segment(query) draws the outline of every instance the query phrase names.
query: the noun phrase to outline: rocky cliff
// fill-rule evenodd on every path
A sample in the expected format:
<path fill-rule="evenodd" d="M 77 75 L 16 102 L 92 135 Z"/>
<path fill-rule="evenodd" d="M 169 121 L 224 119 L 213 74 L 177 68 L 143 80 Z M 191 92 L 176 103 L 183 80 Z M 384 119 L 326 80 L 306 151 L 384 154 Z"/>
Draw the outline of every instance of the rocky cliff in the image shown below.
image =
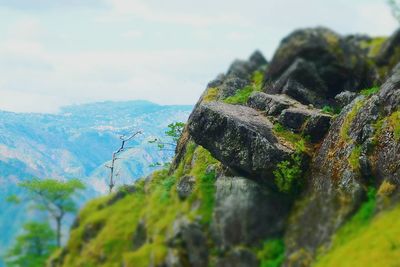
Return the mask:
<path fill-rule="evenodd" d="M 49 266 L 198 266 L 237 267 L 268 266 L 396 266 L 400 252 L 399 224 L 394 218 L 400 214 L 399 199 L 400 165 L 400 68 L 395 64 L 399 62 L 400 30 L 389 38 L 371 38 L 367 36 L 341 36 L 325 28 L 297 30 L 284 39 L 270 62 L 257 51 L 246 61 L 236 60 L 227 71 L 210 82 L 194 109 L 176 149 L 176 155 L 170 169 L 158 172 L 113 195 L 92 201 L 79 214 L 72 229 L 69 243 L 49 260 Z"/>

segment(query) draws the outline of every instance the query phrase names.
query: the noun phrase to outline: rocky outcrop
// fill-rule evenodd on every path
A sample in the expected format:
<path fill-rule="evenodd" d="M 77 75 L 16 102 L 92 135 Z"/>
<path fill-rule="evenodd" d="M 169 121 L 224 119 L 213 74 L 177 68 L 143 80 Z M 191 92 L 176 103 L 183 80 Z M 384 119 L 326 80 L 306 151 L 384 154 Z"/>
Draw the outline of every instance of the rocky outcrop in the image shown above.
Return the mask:
<path fill-rule="evenodd" d="M 373 39 L 363 36 L 344 37 L 324 28 L 298 30 L 283 40 L 269 66 L 265 69 L 267 61 L 258 51 L 247 60 L 234 62 L 227 72 L 208 84 L 206 91 L 195 106 L 178 144 L 174 161 L 169 170 L 157 172 L 144 182 L 143 189 L 116 194 L 97 207 L 93 207 L 82 213 L 73 232 L 73 238 L 84 238 L 97 245 L 87 246 L 70 242 L 67 250 L 63 250 L 59 259 L 65 258 L 64 266 L 73 266 L 75 255 L 94 254 L 94 264 L 112 257 L 127 267 L 131 263 L 152 266 L 182 267 L 191 266 L 227 266 L 250 267 L 270 264 L 294 267 L 310 267 L 319 252 L 330 248 L 333 236 L 359 209 L 367 198 L 367 191 L 375 193 L 377 208 L 370 207 L 370 216 L 400 199 L 400 67 L 391 68 L 391 75 L 379 90 L 358 91 L 378 81 L 374 70 L 375 58 L 370 56 L 371 47 L 363 48 L 365 42 L 370 43 Z M 131 220 L 129 234 L 117 232 L 125 240 L 129 239 L 129 251 L 119 255 L 107 255 L 110 250 L 88 251 L 93 247 L 101 247 L 105 236 L 101 229 L 111 227 L 109 222 L 124 222 Z M 98 233 L 81 236 L 99 216 L 87 217 L 88 211 L 102 212 L 104 219 Z M 380 56 L 393 54 L 396 38 L 392 37 L 384 47 Z M 119 220 L 109 220 L 108 216 L 117 216 L 110 211 L 115 204 L 121 210 Z M 296 190 L 282 190 L 279 184 L 292 184 L 297 185 Z M 239 94 L 241 100 L 230 102 L 225 99 Z M 266 73 L 264 84 L 259 83 L 260 71 Z M 388 62 L 381 60 L 381 68 L 389 68 Z M 339 108 L 341 114 L 331 114 Z M 133 202 L 136 208 L 128 211 Z M 322 109 L 322 105 L 333 105 Z"/>
<path fill-rule="evenodd" d="M 290 207 L 290 202 L 288 198 L 251 180 L 241 177 L 230 177 L 222 176 L 217 179 L 216 184 L 215 204 L 213 220 L 211 226 L 214 241 L 221 250 L 225 251 L 239 245 L 244 245 L 251 246 L 257 244 L 268 238 L 274 238 L 280 236 L 283 232 L 287 215 Z"/>
<path fill-rule="evenodd" d="M 386 180 L 395 187 L 400 183 L 400 147 L 399 140 L 395 136 L 395 127 L 400 127 L 400 118 L 396 113 L 400 106 L 400 72 L 393 74 L 381 88 L 379 93 L 370 97 L 359 97 L 346 107 L 339 117 L 335 119 L 319 150 L 315 154 L 312 162 L 310 175 L 312 179 L 306 199 L 307 203 L 300 208 L 292 218 L 286 233 L 287 243 L 288 263 L 299 253 L 305 253 L 311 258 L 315 255 L 316 249 L 327 243 L 333 234 L 359 206 L 365 196 L 365 188 L 379 186 Z M 294 266 L 302 266 L 298 261 Z M 311 233 L 307 229 L 313 229 Z"/>
<path fill-rule="evenodd" d="M 190 133 L 196 143 L 201 145 L 210 151 L 214 157 L 233 169 L 248 176 L 260 179 L 266 182 L 274 178 L 272 172 L 276 168 L 276 164 L 289 158 L 294 151 L 283 144 L 273 133 L 273 124 L 266 118 L 253 109 L 247 107 L 214 102 L 199 105 L 193 112 L 189 119 L 188 125 Z"/>
<path fill-rule="evenodd" d="M 361 89 L 370 87 L 375 77 L 372 70 L 369 66 L 362 50 L 334 32 L 324 28 L 315 28 L 311 29 L 298 30 L 284 38 L 269 65 L 266 75 L 266 82 L 265 91 L 268 93 L 284 93 L 289 95 L 305 104 L 313 104 L 319 106 L 330 103 L 334 96 L 345 90 L 356 91 Z"/>

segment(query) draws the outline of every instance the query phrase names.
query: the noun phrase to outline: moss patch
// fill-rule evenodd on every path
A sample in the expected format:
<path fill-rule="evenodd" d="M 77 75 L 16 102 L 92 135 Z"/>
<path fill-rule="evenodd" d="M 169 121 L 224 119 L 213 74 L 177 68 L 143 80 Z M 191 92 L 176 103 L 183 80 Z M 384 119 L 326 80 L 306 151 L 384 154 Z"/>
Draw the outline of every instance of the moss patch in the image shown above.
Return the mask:
<path fill-rule="evenodd" d="M 224 100 L 225 103 L 232 104 L 246 104 L 252 92 L 257 91 L 261 91 L 262 89 L 262 84 L 264 79 L 264 75 L 263 72 L 259 71 L 255 71 L 252 76 L 251 83 L 249 86 L 244 87 L 244 88 L 237 91 L 235 95 L 228 97 Z"/>
<path fill-rule="evenodd" d="M 257 251 L 257 256 L 260 261 L 260 267 L 277 267 L 281 266 L 284 260 L 285 247 L 284 244 L 283 240 L 279 239 L 276 239 L 272 240 L 265 241 L 262 247 Z"/>
<path fill-rule="evenodd" d="M 337 267 L 335 266 L 350 267 L 398 266 L 400 254 L 400 222 L 398 219 L 400 216 L 400 205 L 392 210 L 381 213 L 371 220 L 370 211 L 365 214 L 369 216 L 359 216 L 366 218 L 367 222 L 364 221 L 361 225 L 353 224 L 352 234 L 347 234 L 347 238 L 341 241 L 340 246 L 334 245 L 331 251 L 319 258 L 314 266 L 319 267 Z M 371 208 L 366 207 L 367 210 Z"/>
<path fill-rule="evenodd" d="M 361 109 L 364 103 L 364 100 L 358 100 L 353 106 L 350 112 L 349 111 L 344 119 L 342 126 L 340 130 L 340 134 L 341 138 L 347 142 L 351 141 L 351 139 L 349 135 L 349 131 L 352 123 L 358 113 Z"/>
<path fill-rule="evenodd" d="M 190 219 L 200 219 L 204 224 L 208 224 L 211 220 L 214 204 L 214 192 L 215 172 L 207 169 L 210 165 L 218 163 L 207 150 L 190 142 L 187 148 L 185 156 L 174 173 L 169 174 L 167 169 L 153 173 L 151 181 L 138 183 L 140 190 L 126 196 L 111 205 L 106 204 L 112 196 L 97 199 L 86 205 L 79 215 L 79 225 L 71 231 L 69 241 L 66 247 L 68 252 L 63 261 L 63 266 L 141 266 L 158 265 L 163 262 L 167 254 L 166 240 L 175 220 L 183 214 Z M 184 201 L 179 199 L 175 186 L 184 175 L 192 175 L 196 181 L 196 185 L 190 197 Z M 134 250 L 132 240 L 137 226 L 142 220 L 145 224 L 147 240 L 143 246 Z M 84 241 L 85 230 L 88 226 L 102 224 L 102 227 L 98 233 L 89 240 Z M 192 205 L 195 201 L 199 203 L 195 209 Z"/>
<path fill-rule="evenodd" d="M 213 101 L 216 101 L 218 99 L 219 89 L 216 87 L 211 87 L 213 88 L 208 88 L 206 92 L 203 97 L 203 102 L 205 103 Z"/>

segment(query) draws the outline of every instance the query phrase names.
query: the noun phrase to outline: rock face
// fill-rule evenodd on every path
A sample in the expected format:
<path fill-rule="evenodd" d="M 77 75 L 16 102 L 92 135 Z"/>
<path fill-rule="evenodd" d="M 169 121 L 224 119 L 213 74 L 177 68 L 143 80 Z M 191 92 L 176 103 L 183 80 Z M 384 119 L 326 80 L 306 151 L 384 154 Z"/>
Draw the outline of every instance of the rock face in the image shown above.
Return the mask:
<path fill-rule="evenodd" d="M 273 125 L 268 119 L 252 109 L 247 107 L 214 102 L 202 104 L 195 109 L 189 119 L 189 131 L 195 142 L 208 149 L 212 154 L 216 158 L 230 167 L 249 176 L 256 178 L 260 178 L 266 181 L 273 178 L 272 173 L 276 166 L 276 164 L 289 158 L 293 151 L 280 142 L 275 136 L 272 131 Z"/>
<path fill-rule="evenodd" d="M 71 236 L 99 243 L 77 246 L 74 241 L 52 261 L 53 266 L 81 266 L 74 262 L 75 256 L 95 253 L 95 264 L 109 259 L 103 250 L 93 251 L 87 249 L 101 246 L 104 236 L 101 230 L 110 226 L 108 218 L 91 232 L 93 221 L 99 216 L 87 216 L 88 211 L 103 212 L 108 216 L 115 216 L 110 210 L 116 204 L 124 213 L 121 222 L 130 219 L 136 228 L 130 229 L 128 251 L 113 256 L 112 260 L 124 258 L 120 265 L 129 267 L 144 262 L 146 266 L 177 267 L 195 266 L 240 267 L 272 266 L 303 267 L 313 266 L 321 250 L 330 248 L 335 234 L 362 207 L 369 194 L 376 192 L 376 207 L 370 215 L 400 201 L 400 67 L 390 67 L 390 76 L 377 93 L 357 92 L 377 81 L 372 61 L 366 64 L 366 52 L 360 47 L 373 39 L 363 36 L 342 37 L 324 28 L 298 30 L 284 39 L 269 66 L 265 70 L 266 60 L 258 51 L 245 61 L 235 61 L 226 74 L 220 75 L 210 83 L 194 109 L 176 148 L 176 156 L 170 170 L 157 172 L 147 179 L 143 188 L 136 187 L 125 194 L 116 194 L 99 207 L 93 206 L 80 217 Z M 394 35 L 382 48 L 380 59 L 393 54 L 397 40 Z M 244 87 L 239 93 L 245 94 L 238 104 L 228 104 L 226 98 L 234 95 Z M 262 90 L 252 77 L 258 75 L 262 69 L 266 74 Z M 294 181 L 297 190 L 282 190 L 282 186 Z M 136 202 L 135 211 L 131 217 L 126 207 Z M 343 110 L 334 116 L 325 112 L 339 107 Z M 382 59 L 379 67 L 388 69 L 391 63 Z M 322 105 L 332 105 L 331 109 L 320 109 Z M 145 191 L 136 198 L 131 196 Z"/>
<path fill-rule="evenodd" d="M 216 200 L 213 219 L 211 227 L 214 239 L 217 245 L 223 250 L 228 250 L 236 246 L 257 244 L 267 238 L 273 238 L 279 236 L 283 232 L 290 205 L 290 201 L 278 193 L 266 188 L 254 181 L 241 177 L 226 177 L 222 176 L 217 179 L 216 184 Z"/>
<path fill-rule="evenodd" d="M 310 29 L 297 30 L 284 39 L 275 54 L 266 73 L 266 82 L 265 91 L 268 93 L 284 93 L 289 95 L 305 104 L 311 103 L 318 106 L 329 104 L 331 99 L 341 91 L 348 90 L 355 91 L 372 86 L 371 70 L 364 58 L 362 50 L 337 34 L 325 28 Z"/>

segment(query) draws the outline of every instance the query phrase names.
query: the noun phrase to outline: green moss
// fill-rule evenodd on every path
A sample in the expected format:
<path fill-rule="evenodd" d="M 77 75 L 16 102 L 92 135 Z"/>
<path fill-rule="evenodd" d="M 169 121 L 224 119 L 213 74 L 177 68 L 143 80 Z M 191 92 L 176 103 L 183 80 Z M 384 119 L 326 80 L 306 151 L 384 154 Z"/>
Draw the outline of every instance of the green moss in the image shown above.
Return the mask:
<path fill-rule="evenodd" d="M 274 126 L 273 131 L 275 135 L 284 139 L 294 145 L 295 144 L 303 140 L 304 138 L 299 134 L 297 134 L 289 130 L 284 127 L 279 123 L 276 123 Z"/>
<path fill-rule="evenodd" d="M 352 151 L 348 159 L 348 162 L 351 168 L 355 171 L 360 171 L 360 159 L 359 159 L 361 155 L 361 146 L 359 145 L 357 145 Z"/>
<path fill-rule="evenodd" d="M 360 91 L 360 94 L 365 96 L 368 97 L 379 92 L 380 88 L 378 87 L 371 87 L 373 88 L 364 89 Z"/>
<path fill-rule="evenodd" d="M 230 104 L 243 104 L 247 103 L 249 97 L 254 90 L 254 87 L 252 86 L 247 86 L 242 89 L 237 91 L 236 94 L 225 99 L 224 102 Z"/>
<path fill-rule="evenodd" d="M 216 101 L 218 99 L 219 89 L 216 87 L 211 87 L 213 88 L 208 88 L 204 96 L 203 97 L 203 102 L 208 103 L 206 102 Z"/>
<path fill-rule="evenodd" d="M 375 37 L 368 41 L 364 41 L 360 43 L 361 48 L 366 49 L 368 49 L 368 57 L 373 58 L 377 56 L 381 49 L 383 44 L 387 39 L 387 37 Z"/>
<path fill-rule="evenodd" d="M 262 89 L 262 85 L 264 80 L 264 76 L 263 72 L 259 71 L 255 71 L 252 76 L 252 78 L 251 85 L 247 86 L 242 89 L 238 90 L 235 95 L 228 97 L 224 100 L 225 103 L 232 104 L 243 104 L 247 103 L 248 99 L 253 91 L 261 91 Z"/>
<path fill-rule="evenodd" d="M 344 121 L 340 130 L 340 134 L 341 138 L 347 142 L 351 141 L 350 137 L 349 136 L 349 131 L 352 123 L 358 113 L 361 109 L 364 103 L 364 100 L 358 100 L 353 106 L 351 111 L 347 113 L 346 118 L 345 116 Z"/>
<path fill-rule="evenodd" d="M 394 112 L 389 116 L 388 121 L 391 129 L 392 129 L 394 136 L 394 137 L 396 141 L 400 141 L 400 111 L 395 111 L 397 112 Z"/>
<path fill-rule="evenodd" d="M 257 256 L 260 261 L 260 267 L 278 267 L 282 265 L 284 258 L 285 248 L 283 240 L 279 239 L 276 239 L 272 240 L 265 241 L 261 249 L 258 250 L 257 255 Z"/>
<path fill-rule="evenodd" d="M 324 106 L 321 111 L 324 113 L 334 115 L 338 114 L 342 111 L 338 108 L 334 108 L 330 106 Z"/>
<path fill-rule="evenodd" d="M 141 266 L 158 265 L 163 262 L 167 254 L 166 240 L 175 220 L 183 214 L 190 219 L 200 218 L 203 223 L 208 224 L 211 219 L 214 206 L 214 193 L 215 171 L 206 171 L 209 166 L 218 163 L 207 150 L 190 142 L 186 148 L 185 155 L 175 172 L 171 174 L 166 170 L 158 171 L 152 174 L 152 180 L 141 181 L 136 185 L 138 189 L 135 193 L 129 194 L 112 204 L 108 201 L 114 196 L 109 196 L 92 201 L 79 213 L 79 225 L 70 232 L 70 239 L 66 247 L 68 253 L 64 260 L 63 266 Z M 182 201 L 178 196 L 176 189 L 177 182 L 185 175 L 193 176 L 196 181 L 196 186 L 189 199 Z M 145 223 L 147 235 L 147 242 L 141 247 L 134 251 L 132 245 L 132 240 L 136 228 L 141 220 Z M 93 225 L 101 225 L 102 227 L 88 238 L 88 230 Z M 196 201 L 201 205 L 194 209 L 192 203 Z"/>

